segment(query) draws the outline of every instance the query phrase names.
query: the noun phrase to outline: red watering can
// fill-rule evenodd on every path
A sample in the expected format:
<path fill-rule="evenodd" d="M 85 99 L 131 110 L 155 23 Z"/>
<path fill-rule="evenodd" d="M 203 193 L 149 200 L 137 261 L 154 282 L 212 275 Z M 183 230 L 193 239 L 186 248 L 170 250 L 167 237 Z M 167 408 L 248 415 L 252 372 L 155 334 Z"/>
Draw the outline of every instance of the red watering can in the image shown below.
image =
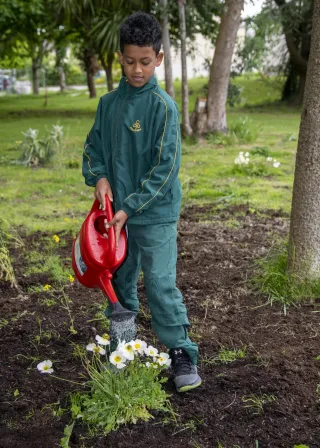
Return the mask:
<path fill-rule="evenodd" d="M 117 248 L 116 244 L 115 228 L 113 226 L 106 230 L 104 223 L 111 221 L 114 215 L 111 202 L 106 194 L 105 200 L 106 202 L 106 210 L 101 210 L 99 200 L 95 201 L 90 212 L 82 225 L 79 235 L 75 238 L 72 249 L 72 266 L 76 276 L 80 283 L 89 288 L 100 288 L 109 300 L 112 307 L 112 312 L 110 316 L 110 327 L 111 339 L 115 344 L 119 341 L 125 340 L 128 342 L 135 337 L 135 325 L 134 321 L 136 313 L 125 309 L 119 302 L 114 291 L 111 281 L 114 273 L 123 262 L 126 256 L 127 248 L 127 242 L 126 231 L 122 228 Z M 108 239 L 103 235 L 108 234 Z"/>

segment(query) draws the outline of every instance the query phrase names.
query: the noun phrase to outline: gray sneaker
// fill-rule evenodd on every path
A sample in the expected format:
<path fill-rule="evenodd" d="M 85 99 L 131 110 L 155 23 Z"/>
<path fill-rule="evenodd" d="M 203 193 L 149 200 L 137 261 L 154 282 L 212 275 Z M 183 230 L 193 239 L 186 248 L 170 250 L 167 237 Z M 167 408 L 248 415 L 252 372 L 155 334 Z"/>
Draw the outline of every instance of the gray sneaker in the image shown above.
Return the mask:
<path fill-rule="evenodd" d="M 172 360 L 172 365 L 174 372 L 174 381 L 178 392 L 185 392 L 193 389 L 201 385 L 201 379 L 197 372 L 197 368 L 191 361 L 190 357 L 184 349 L 180 348 L 170 349 L 169 353 Z"/>

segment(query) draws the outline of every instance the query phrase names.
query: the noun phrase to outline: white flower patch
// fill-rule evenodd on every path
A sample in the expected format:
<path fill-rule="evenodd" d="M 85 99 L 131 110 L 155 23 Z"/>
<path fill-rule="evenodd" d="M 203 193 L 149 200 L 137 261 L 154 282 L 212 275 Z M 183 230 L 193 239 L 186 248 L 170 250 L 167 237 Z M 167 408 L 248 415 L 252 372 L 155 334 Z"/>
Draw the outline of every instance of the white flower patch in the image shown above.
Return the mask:
<path fill-rule="evenodd" d="M 153 361 L 158 363 L 161 366 L 165 366 L 169 367 L 171 364 L 171 360 L 168 354 L 166 353 L 160 353 L 160 354 L 153 358 Z"/>
<path fill-rule="evenodd" d="M 266 158 L 267 163 L 268 162 L 272 162 L 273 160 L 273 158 L 269 156 L 269 157 Z"/>
<path fill-rule="evenodd" d="M 141 355 L 143 355 L 145 352 L 146 347 L 147 349 L 147 343 L 141 340 L 137 339 L 136 340 L 132 342 L 133 350 Z"/>
<path fill-rule="evenodd" d="M 152 346 L 148 346 L 145 350 L 145 354 L 148 356 L 154 357 L 157 356 L 158 352 L 158 350 Z"/>
<path fill-rule="evenodd" d="M 102 335 L 102 337 L 98 335 L 97 334 L 95 338 L 97 342 L 97 343 L 101 345 L 110 345 L 110 343 L 109 336 L 107 334 L 103 334 L 105 335 Z"/>
<path fill-rule="evenodd" d="M 249 154 L 247 151 L 245 155 L 243 151 L 241 151 L 238 156 L 234 159 L 234 163 L 237 165 L 248 165 L 250 161 Z"/>
<path fill-rule="evenodd" d="M 112 352 L 110 356 L 109 361 L 119 369 L 121 369 L 125 367 L 126 366 L 125 361 L 126 363 L 126 359 L 122 353 L 116 350 L 117 351 Z"/>
<path fill-rule="evenodd" d="M 41 362 L 37 365 L 37 370 L 38 368 L 39 372 L 44 374 L 48 373 L 50 374 L 54 372 L 53 368 L 52 367 L 52 361 L 50 360 L 46 360 Z"/>
<path fill-rule="evenodd" d="M 126 343 L 123 345 L 118 349 L 123 355 L 127 360 L 133 360 L 134 358 L 134 354 L 133 341 L 128 342 L 130 343 Z"/>
<path fill-rule="evenodd" d="M 273 166 L 274 168 L 278 168 L 280 166 L 280 162 L 278 162 L 275 158 L 273 161 Z"/>
<path fill-rule="evenodd" d="M 106 354 L 106 350 L 99 346 L 94 343 L 93 343 L 86 345 L 86 349 L 89 351 L 91 351 L 96 354 L 104 355 Z"/>

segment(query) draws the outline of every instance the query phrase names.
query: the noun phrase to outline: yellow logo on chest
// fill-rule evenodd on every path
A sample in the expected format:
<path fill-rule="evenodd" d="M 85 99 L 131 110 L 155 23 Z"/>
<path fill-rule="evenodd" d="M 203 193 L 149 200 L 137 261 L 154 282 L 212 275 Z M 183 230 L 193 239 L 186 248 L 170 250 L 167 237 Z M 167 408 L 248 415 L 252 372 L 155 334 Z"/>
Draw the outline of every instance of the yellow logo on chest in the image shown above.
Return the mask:
<path fill-rule="evenodd" d="M 137 120 L 131 127 L 130 125 L 130 130 L 132 130 L 134 132 L 138 132 L 142 130 L 140 124 L 140 120 Z"/>

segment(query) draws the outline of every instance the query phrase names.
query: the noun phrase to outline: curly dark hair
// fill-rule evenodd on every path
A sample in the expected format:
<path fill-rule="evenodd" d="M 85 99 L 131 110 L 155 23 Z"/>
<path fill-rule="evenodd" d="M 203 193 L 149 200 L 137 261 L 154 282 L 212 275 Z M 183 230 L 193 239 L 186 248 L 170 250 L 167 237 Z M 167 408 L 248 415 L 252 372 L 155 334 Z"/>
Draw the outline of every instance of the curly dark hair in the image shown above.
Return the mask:
<path fill-rule="evenodd" d="M 157 56 L 160 51 L 162 39 L 162 34 L 160 24 L 154 16 L 143 12 L 137 12 L 128 17 L 122 24 L 120 28 L 120 49 L 123 54 L 124 50 L 124 45 L 135 45 L 141 47 L 152 46 Z"/>

